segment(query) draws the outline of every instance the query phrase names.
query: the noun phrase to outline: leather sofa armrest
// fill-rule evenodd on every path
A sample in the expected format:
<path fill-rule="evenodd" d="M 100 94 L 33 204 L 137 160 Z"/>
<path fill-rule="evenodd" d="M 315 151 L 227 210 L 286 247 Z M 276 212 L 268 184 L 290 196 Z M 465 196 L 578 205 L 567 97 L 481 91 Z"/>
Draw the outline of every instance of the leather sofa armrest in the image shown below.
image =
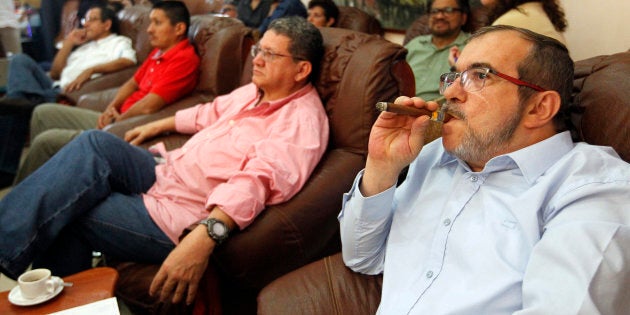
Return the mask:
<path fill-rule="evenodd" d="M 87 81 L 79 90 L 67 93 L 62 93 L 57 97 L 66 101 L 71 104 L 77 104 L 81 96 L 86 94 L 105 90 L 113 88 L 118 88 L 131 78 L 138 68 L 136 65 L 113 73 L 106 74 L 92 80 Z"/>
<path fill-rule="evenodd" d="M 108 131 L 122 138 L 124 136 L 125 132 L 135 127 L 154 121 L 174 115 L 179 110 L 188 108 L 208 101 L 205 97 L 199 94 L 195 93 L 184 98 L 172 104 L 167 106 L 156 112 L 151 114 L 137 116 L 112 124 Z M 161 136 L 152 140 L 154 142 L 160 141 Z"/>
<path fill-rule="evenodd" d="M 364 166 L 365 160 L 363 155 L 340 149 L 334 149 L 326 153 L 301 191 L 290 200 L 282 204 L 267 207 L 248 228 L 235 234 L 211 256 L 220 274 L 234 276 L 237 282 L 259 290 L 274 279 L 307 263 L 338 251 L 340 247 L 338 223 L 336 218 L 341 206 L 341 195 L 348 191 L 358 171 Z"/>
<path fill-rule="evenodd" d="M 112 88 L 101 91 L 92 93 L 88 93 L 81 96 L 78 100 L 76 105 L 77 107 L 89 109 L 101 112 L 105 110 L 107 106 L 115 96 L 119 88 Z"/>
<path fill-rule="evenodd" d="M 263 289 L 258 296 L 258 315 L 279 314 L 301 314 L 305 315 L 328 314 L 375 314 L 380 302 L 382 283 L 382 275 L 373 276 L 356 273 L 352 271 L 343 264 L 341 252 L 310 264 L 277 279 Z"/>

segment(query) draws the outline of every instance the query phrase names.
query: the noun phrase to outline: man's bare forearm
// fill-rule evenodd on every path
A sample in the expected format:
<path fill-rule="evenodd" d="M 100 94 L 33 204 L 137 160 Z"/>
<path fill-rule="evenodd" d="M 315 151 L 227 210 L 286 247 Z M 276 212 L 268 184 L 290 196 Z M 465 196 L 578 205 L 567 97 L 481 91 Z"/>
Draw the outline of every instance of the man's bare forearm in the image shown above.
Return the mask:
<path fill-rule="evenodd" d="M 136 64 L 132 60 L 125 58 L 118 58 L 118 59 L 92 67 L 92 74 L 98 73 L 105 74 L 115 72 L 132 66 Z"/>

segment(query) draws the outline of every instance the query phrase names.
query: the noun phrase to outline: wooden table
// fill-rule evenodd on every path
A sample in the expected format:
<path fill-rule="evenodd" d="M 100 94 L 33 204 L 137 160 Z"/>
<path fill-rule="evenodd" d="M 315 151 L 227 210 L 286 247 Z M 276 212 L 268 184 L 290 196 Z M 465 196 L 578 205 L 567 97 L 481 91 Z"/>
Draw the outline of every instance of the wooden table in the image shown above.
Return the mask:
<path fill-rule="evenodd" d="M 4 315 L 13 314 L 46 314 L 63 310 L 112 297 L 113 297 L 116 283 L 118 279 L 118 274 L 115 269 L 107 267 L 94 268 L 63 278 L 64 282 L 72 282 L 73 286 L 64 288 L 62 292 L 54 298 L 41 304 L 30 306 L 17 306 L 10 303 L 8 299 L 9 291 L 0 292 L 0 314 Z"/>

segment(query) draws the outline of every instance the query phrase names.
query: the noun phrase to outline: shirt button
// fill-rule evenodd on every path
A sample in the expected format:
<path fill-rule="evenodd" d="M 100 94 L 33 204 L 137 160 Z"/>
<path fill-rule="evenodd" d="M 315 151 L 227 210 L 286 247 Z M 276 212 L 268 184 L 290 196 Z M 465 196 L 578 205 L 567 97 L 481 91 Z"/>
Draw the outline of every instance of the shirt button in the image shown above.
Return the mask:
<path fill-rule="evenodd" d="M 471 179 L 472 182 L 474 182 L 478 181 L 478 176 L 472 176 Z"/>
<path fill-rule="evenodd" d="M 451 224 L 451 220 L 447 218 L 447 219 L 444 220 L 443 223 L 444 226 L 449 226 Z"/>
<path fill-rule="evenodd" d="M 229 120 L 229 125 L 232 126 L 236 123 L 235 122 L 234 120 Z"/>
<path fill-rule="evenodd" d="M 433 272 L 431 271 L 427 271 L 426 276 L 426 277 L 430 279 L 431 278 L 433 277 Z"/>

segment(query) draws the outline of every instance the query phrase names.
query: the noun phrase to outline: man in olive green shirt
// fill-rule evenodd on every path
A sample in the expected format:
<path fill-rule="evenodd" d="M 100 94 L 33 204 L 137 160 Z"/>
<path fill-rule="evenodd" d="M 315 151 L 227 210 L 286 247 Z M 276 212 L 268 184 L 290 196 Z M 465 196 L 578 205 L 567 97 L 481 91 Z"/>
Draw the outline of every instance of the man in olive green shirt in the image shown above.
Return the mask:
<path fill-rule="evenodd" d="M 461 50 L 470 34 L 462 32 L 462 27 L 466 24 L 470 10 L 468 2 L 463 0 L 434 0 L 431 4 L 429 14 L 429 27 L 432 34 L 419 36 L 411 40 L 404 46 L 408 51 L 407 60 L 413 71 L 416 84 L 416 95 L 426 100 L 431 100 L 440 96 L 438 91 L 439 85 L 439 76 L 443 73 L 449 72 L 450 67 L 448 61 L 450 47 L 456 46 Z"/>

